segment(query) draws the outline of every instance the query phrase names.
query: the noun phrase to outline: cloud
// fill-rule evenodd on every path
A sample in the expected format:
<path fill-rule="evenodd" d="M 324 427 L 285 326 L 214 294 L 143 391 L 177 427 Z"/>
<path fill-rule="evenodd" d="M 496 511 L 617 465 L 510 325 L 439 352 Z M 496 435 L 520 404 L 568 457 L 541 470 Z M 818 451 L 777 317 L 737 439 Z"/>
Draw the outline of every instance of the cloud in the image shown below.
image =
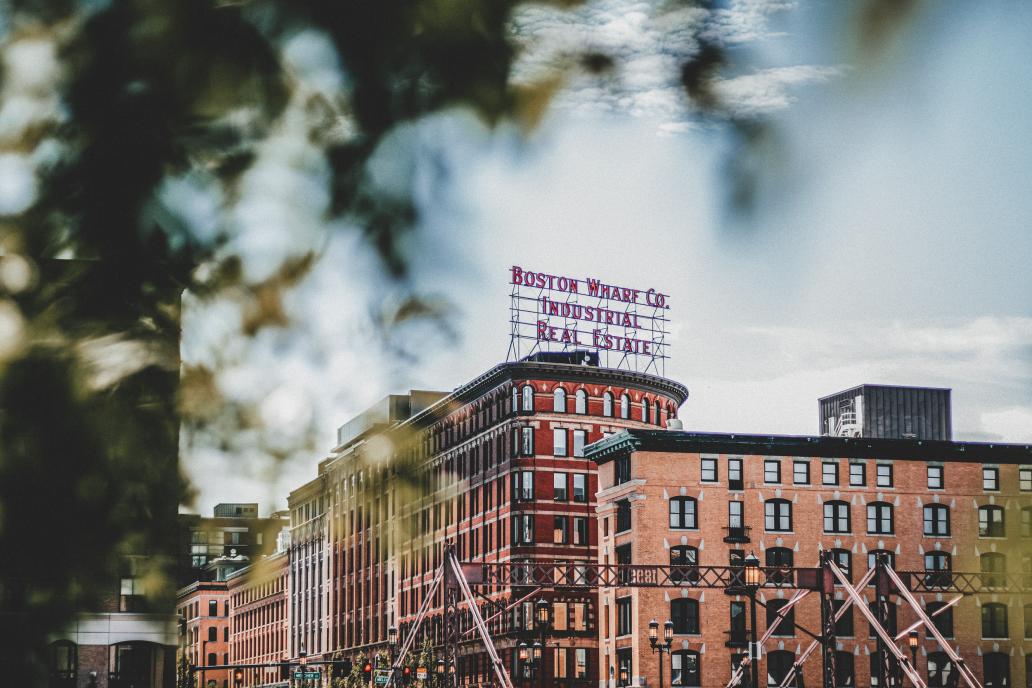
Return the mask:
<path fill-rule="evenodd" d="M 527 5 L 517 9 L 513 23 L 514 40 L 521 50 L 512 73 L 514 83 L 536 83 L 560 72 L 567 79 L 563 89 L 553 100 L 553 108 L 584 114 L 615 113 L 656 121 L 661 132 L 674 134 L 691 128 L 692 110 L 680 81 L 681 66 L 699 50 L 699 38 L 727 47 L 769 39 L 777 35 L 768 28 L 772 17 L 795 6 L 794 2 L 762 2 L 758 0 L 738 0 L 725 8 L 710 10 L 694 7 L 672 9 L 663 2 L 595 0 L 565 11 L 551 6 Z M 827 80 L 838 72 L 834 68 L 800 65 L 762 70 L 753 74 L 721 80 L 720 93 L 729 99 L 729 115 L 753 116 L 786 108 L 793 100 L 789 90 Z M 576 67 L 578 56 L 597 51 L 612 57 L 616 65 L 612 73 L 600 75 L 586 73 Z"/>
<path fill-rule="evenodd" d="M 841 74 L 842 70 L 836 67 L 808 65 L 793 66 L 765 69 L 751 74 L 717 80 L 713 87 L 729 113 L 737 117 L 752 117 L 785 109 L 795 101 L 790 89 L 812 84 L 823 83 Z"/>
<path fill-rule="evenodd" d="M 1011 442 L 1026 442 L 1032 433 L 1032 317 L 985 317 L 962 321 L 915 324 L 876 321 L 827 323 L 819 326 L 736 327 L 706 326 L 707 337 L 686 343 L 675 355 L 690 354 L 695 373 L 685 380 L 693 393 L 684 412 L 686 427 L 703 430 L 812 434 L 817 432 L 816 401 L 819 397 L 862 383 L 949 387 L 953 390 L 954 439 L 981 440 L 993 439 Z M 747 411 L 743 414 L 728 413 L 729 409 L 741 407 L 745 399 Z"/>

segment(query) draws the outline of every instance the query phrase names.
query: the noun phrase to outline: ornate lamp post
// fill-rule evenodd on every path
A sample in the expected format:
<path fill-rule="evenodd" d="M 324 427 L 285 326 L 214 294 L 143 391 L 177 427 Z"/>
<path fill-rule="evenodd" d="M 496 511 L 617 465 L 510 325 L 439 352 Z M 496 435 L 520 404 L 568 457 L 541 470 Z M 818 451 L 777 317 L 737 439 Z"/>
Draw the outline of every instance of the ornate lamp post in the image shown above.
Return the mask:
<path fill-rule="evenodd" d="M 650 645 L 654 654 L 658 652 L 659 656 L 659 688 L 663 688 L 664 661 L 663 657 L 664 653 L 670 655 L 674 630 L 672 621 L 668 620 L 664 622 L 663 642 L 658 641 L 658 633 L 659 625 L 657 619 L 652 619 L 649 624 L 648 632 Z"/>
<path fill-rule="evenodd" d="M 303 644 L 302 644 L 299 651 L 299 664 L 302 675 L 301 686 L 307 686 L 307 680 L 304 676 L 305 671 L 306 673 L 307 659 L 307 653 L 305 649 Z"/>
<path fill-rule="evenodd" d="M 517 647 L 518 649 L 518 660 L 520 664 L 520 675 L 523 683 L 526 680 L 530 666 L 530 660 L 529 647 L 525 641 L 520 641 Z"/>
<path fill-rule="evenodd" d="M 754 553 L 750 553 L 744 560 L 744 572 L 745 588 L 750 600 L 751 634 L 751 640 L 749 648 L 751 684 L 753 688 L 759 688 L 759 649 L 756 613 L 756 593 L 760 584 L 761 572 L 759 559 Z"/>
<path fill-rule="evenodd" d="M 919 634 L 917 630 L 911 630 L 908 636 L 908 644 L 912 657 L 912 661 L 915 671 L 917 666 L 917 662 L 916 660 L 919 638 Z"/>
<path fill-rule="evenodd" d="M 542 598 L 535 603 L 535 629 L 538 635 L 538 640 L 534 642 L 533 647 L 532 664 L 533 670 L 537 670 L 540 683 L 543 688 L 545 677 L 543 654 L 543 650 L 546 640 L 546 634 L 551 626 L 551 605 L 547 600 Z"/>
<path fill-rule="evenodd" d="M 390 674 L 392 683 L 396 680 L 394 676 L 393 667 L 393 662 L 394 652 L 398 638 L 398 629 L 392 625 L 387 628 L 387 639 Z"/>

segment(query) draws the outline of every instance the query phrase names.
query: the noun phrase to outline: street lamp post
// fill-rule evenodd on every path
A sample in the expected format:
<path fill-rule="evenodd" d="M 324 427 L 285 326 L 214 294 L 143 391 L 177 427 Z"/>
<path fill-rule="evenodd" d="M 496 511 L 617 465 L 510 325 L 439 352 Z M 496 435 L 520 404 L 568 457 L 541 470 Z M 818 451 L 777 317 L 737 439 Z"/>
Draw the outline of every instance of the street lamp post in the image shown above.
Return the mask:
<path fill-rule="evenodd" d="M 525 641 L 520 641 L 517 647 L 518 651 L 517 654 L 520 665 L 519 674 L 520 672 L 521 683 L 525 683 L 527 678 L 528 670 L 530 666 L 529 662 L 530 656 L 529 651 L 529 647 Z"/>
<path fill-rule="evenodd" d="M 299 666 L 302 673 L 301 683 L 302 687 L 307 686 L 307 680 L 304 676 L 306 671 L 307 661 L 307 653 L 302 643 L 299 653 Z"/>
<path fill-rule="evenodd" d="M 392 625 L 387 628 L 388 658 L 389 656 L 389 676 L 390 674 L 392 685 L 396 680 L 394 675 L 393 664 L 394 651 L 398 640 L 398 628 Z"/>
<path fill-rule="evenodd" d="M 542 688 L 544 685 L 544 664 L 543 651 L 546 641 L 546 634 L 551 625 L 551 604 L 545 599 L 541 598 L 535 604 L 535 628 L 538 634 L 538 639 L 533 646 L 533 666 L 537 668 L 539 681 Z"/>
<path fill-rule="evenodd" d="M 658 688 L 663 688 L 664 661 L 663 657 L 664 653 L 669 655 L 671 651 L 673 636 L 673 625 L 672 621 L 668 620 L 664 622 L 663 642 L 659 642 L 658 637 L 658 631 L 659 625 L 657 619 L 652 619 L 649 624 L 649 639 L 650 645 L 654 654 L 658 652 L 659 656 L 659 684 Z"/>
<path fill-rule="evenodd" d="M 759 564 L 759 559 L 754 553 L 750 553 L 744 560 L 744 569 L 745 587 L 750 599 L 751 633 L 751 640 L 749 649 L 751 684 L 753 688 L 759 688 L 759 648 L 757 628 L 756 603 L 756 595 L 760 582 L 761 572 Z"/>
<path fill-rule="evenodd" d="M 908 643 L 912 658 L 913 666 L 916 672 L 917 666 L 917 660 L 916 660 L 919 638 L 919 634 L 917 630 L 911 630 L 908 636 Z"/>

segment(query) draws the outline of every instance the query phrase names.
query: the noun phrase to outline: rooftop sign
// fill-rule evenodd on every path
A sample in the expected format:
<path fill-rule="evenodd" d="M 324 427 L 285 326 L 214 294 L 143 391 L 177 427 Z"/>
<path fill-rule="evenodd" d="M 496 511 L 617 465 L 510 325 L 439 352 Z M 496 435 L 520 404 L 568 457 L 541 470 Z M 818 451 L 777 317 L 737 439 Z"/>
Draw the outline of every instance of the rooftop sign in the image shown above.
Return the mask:
<path fill-rule="evenodd" d="M 509 359 L 513 360 L 542 351 L 567 351 L 586 349 L 598 351 L 603 366 L 663 374 L 666 360 L 669 296 L 654 287 L 635 288 L 614 284 L 595 277 L 577 277 L 540 272 L 513 265 L 510 272 L 511 294 L 511 329 Z"/>

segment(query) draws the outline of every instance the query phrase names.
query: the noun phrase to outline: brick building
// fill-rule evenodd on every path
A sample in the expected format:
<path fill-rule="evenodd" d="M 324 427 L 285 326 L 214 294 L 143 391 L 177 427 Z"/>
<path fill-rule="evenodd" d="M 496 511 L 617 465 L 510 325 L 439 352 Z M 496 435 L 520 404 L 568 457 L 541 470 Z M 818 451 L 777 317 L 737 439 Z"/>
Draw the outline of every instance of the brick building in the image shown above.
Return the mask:
<path fill-rule="evenodd" d="M 547 361 L 530 359 L 499 365 L 448 394 L 427 392 L 392 396 L 341 429 L 339 446 L 319 466 L 317 478 L 290 494 L 288 504 L 291 516 L 290 593 L 290 657 L 304 649 L 311 660 L 343 651 L 351 656 L 386 649 L 388 626 L 398 626 L 404 638 L 443 555 L 445 540 L 454 541 L 461 559 L 473 562 L 546 561 L 596 561 L 595 517 L 596 467 L 584 454 L 585 446 L 621 429 L 665 426 L 688 395 L 683 385 L 653 375 L 597 367 L 597 357 L 584 364 L 582 355 L 551 355 Z M 545 592 L 554 612 L 541 670 L 549 685 L 597 685 L 598 597 L 593 593 Z M 488 623 L 505 662 L 513 674 L 517 642 L 531 639 L 530 610 L 534 597 L 509 612 L 497 615 Z M 455 669 L 460 684 L 489 680 L 486 656 L 470 635 Z M 433 644 L 442 642 L 441 598 L 436 599 L 424 630 Z M 515 602 L 534 589 L 501 586 L 485 591 L 491 600 Z"/>
<path fill-rule="evenodd" d="M 1004 573 L 1019 576 L 1032 587 L 1032 450 L 1031 446 L 899 439 L 730 435 L 632 429 L 590 446 L 585 453 L 599 465 L 599 563 L 671 564 L 683 567 L 742 565 L 744 556 L 754 552 L 765 566 L 817 567 L 819 549 L 828 550 L 855 582 L 872 565 L 876 554 L 885 553 L 896 570 L 982 572 L 991 579 Z M 658 656 L 651 650 L 647 632 L 650 619 L 674 623 L 673 654 L 664 658 L 665 685 L 724 686 L 747 644 L 748 598 L 722 590 L 693 587 L 688 573 L 681 588 L 604 588 L 600 630 L 601 664 L 610 684 L 659 685 Z M 971 596 L 940 617 L 939 626 L 987 687 L 1032 686 L 1032 595 Z M 876 686 L 871 669 L 876 645 L 865 618 L 859 612 L 846 614 L 838 623 L 837 686 Z M 810 638 L 789 624 L 782 624 L 764 648 L 759 685 L 776 685 Z M 932 638 L 920 633 L 917 666 L 931 686 L 948 685 L 952 669 Z M 819 604 L 807 599 L 794 612 L 794 623 L 819 633 Z M 767 611 L 776 612 L 788 594 L 761 588 L 758 625 L 766 629 Z M 903 629 L 916 619 L 906 605 L 890 609 L 890 624 Z M 805 685 L 821 685 L 819 654 L 805 664 Z M 924 594 L 922 602 L 929 613 L 951 595 Z M 865 597 L 873 601 L 873 586 Z"/>
<path fill-rule="evenodd" d="M 176 606 L 180 622 L 180 651 L 185 653 L 191 665 L 201 667 L 229 664 L 230 628 L 230 602 L 227 583 L 223 581 L 198 581 L 178 590 Z M 229 669 L 198 671 L 196 677 L 198 686 L 217 688 L 228 688 L 230 683 Z"/>
<path fill-rule="evenodd" d="M 230 661 L 235 664 L 253 664 L 279 662 L 287 657 L 288 616 L 287 612 L 288 552 L 282 551 L 260 560 L 253 565 L 235 572 L 227 578 L 228 594 L 230 605 Z M 242 685 L 246 688 L 278 685 L 283 680 L 277 668 L 244 670 Z"/>

